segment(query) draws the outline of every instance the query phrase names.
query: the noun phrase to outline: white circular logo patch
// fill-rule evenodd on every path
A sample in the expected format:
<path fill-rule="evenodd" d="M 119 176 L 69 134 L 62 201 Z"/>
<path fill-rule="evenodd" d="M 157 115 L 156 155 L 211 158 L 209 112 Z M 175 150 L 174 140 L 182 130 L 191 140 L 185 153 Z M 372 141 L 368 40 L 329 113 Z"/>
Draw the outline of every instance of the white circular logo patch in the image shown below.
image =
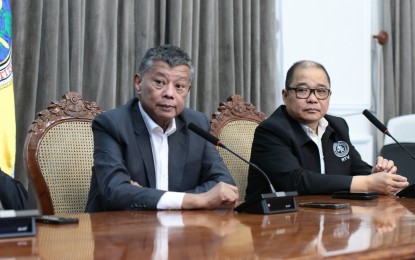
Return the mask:
<path fill-rule="evenodd" d="M 346 142 L 342 141 L 338 141 L 333 144 L 333 150 L 336 156 L 341 158 L 347 156 L 349 152 L 349 146 Z"/>

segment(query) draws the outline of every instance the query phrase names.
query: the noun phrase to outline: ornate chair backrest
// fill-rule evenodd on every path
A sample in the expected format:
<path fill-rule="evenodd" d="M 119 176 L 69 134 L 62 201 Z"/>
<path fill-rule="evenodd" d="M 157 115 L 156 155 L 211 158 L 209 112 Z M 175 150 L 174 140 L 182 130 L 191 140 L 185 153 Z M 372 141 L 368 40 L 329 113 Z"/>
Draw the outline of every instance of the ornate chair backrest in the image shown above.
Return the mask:
<path fill-rule="evenodd" d="M 388 131 L 392 134 L 395 139 L 402 143 L 415 143 L 415 137 L 412 131 L 415 127 L 415 114 L 409 114 L 407 115 L 399 116 L 389 119 L 387 126 Z M 387 135 L 386 136 L 385 134 L 383 146 L 384 145 L 396 144 L 394 140 Z"/>
<path fill-rule="evenodd" d="M 259 123 L 265 119 L 266 117 L 265 113 L 257 111 L 255 107 L 252 103 L 244 101 L 241 95 L 233 95 L 228 98 L 226 102 L 221 102 L 216 112 L 212 115 L 211 124 L 211 134 L 222 140 L 225 145 L 248 161 L 250 160 L 251 149 L 255 130 Z M 248 164 L 227 151 L 223 149 L 219 148 L 219 152 L 233 177 L 239 190 L 240 196 L 240 201 L 244 200 L 248 174 Z"/>
<path fill-rule="evenodd" d="M 75 92 L 67 92 L 59 102 L 52 102 L 47 108 L 38 113 L 36 118 L 29 128 L 25 143 L 24 156 L 28 172 L 39 198 L 42 214 L 49 215 L 63 213 L 71 213 L 84 212 L 90 184 L 91 173 L 93 162 L 93 148 L 94 148 L 91 124 L 94 117 L 102 112 L 95 102 L 90 102 L 83 99 L 81 95 Z"/>

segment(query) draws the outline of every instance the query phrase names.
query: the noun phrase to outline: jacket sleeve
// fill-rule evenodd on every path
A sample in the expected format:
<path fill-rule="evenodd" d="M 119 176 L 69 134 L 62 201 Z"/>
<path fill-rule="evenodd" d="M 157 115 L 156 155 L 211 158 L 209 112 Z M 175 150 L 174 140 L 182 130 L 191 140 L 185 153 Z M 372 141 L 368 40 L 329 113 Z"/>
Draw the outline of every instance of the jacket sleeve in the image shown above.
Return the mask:
<path fill-rule="evenodd" d="M 139 153 L 131 154 L 127 147 L 135 143 L 134 137 L 126 136 L 119 131 L 120 125 L 129 128 L 126 123 L 117 121 L 112 114 L 104 114 L 96 117 L 92 125 L 94 137 L 94 163 L 91 187 L 87 209 L 88 212 L 106 210 L 152 210 L 156 209 L 157 203 L 165 191 L 158 190 L 148 187 L 144 180 L 146 175 L 141 172 L 142 179 L 135 179 L 143 187 L 139 187 L 131 185 L 131 173 L 126 164 L 131 163 L 137 164 L 137 171 L 145 171 L 141 161 Z M 101 206 L 96 209 L 97 199 Z M 125 156 L 132 156 L 126 160 Z M 134 156 L 137 159 L 133 160 Z"/>
<path fill-rule="evenodd" d="M 26 209 L 28 205 L 28 194 L 26 190 L 20 182 L 7 175 L 7 174 L 0 170 L 0 201 L 4 209 L 12 209 L 17 210 Z"/>

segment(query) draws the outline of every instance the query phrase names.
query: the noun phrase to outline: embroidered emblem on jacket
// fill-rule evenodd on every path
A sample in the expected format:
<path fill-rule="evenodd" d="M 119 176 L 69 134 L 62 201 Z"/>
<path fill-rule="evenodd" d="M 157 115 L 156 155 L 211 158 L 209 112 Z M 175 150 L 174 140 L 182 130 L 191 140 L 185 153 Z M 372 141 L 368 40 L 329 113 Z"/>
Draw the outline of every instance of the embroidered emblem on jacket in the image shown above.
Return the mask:
<path fill-rule="evenodd" d="M 333 150 L 336 156 L 342 158 L 348 155 L 349 151 L 349 146 L 346 142 L 342 141 L 338 141 L 333 144 Z"/>

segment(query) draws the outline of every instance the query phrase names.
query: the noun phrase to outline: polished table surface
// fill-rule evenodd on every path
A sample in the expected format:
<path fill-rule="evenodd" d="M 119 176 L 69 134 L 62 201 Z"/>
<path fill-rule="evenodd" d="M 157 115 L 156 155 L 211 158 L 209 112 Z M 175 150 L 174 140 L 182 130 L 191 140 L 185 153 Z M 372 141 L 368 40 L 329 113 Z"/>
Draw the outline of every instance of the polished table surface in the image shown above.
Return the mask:
<path fill-rule="evenodd" d="M 0 258 L 51 259 L 205 259 L 317 259 L 325 258 L 342 259 L 415 259 L 415 199 L 403 199 L 387 196 L 372 200 L 355 200 L 333 199 L 329 196 L 297 196 L 297 203 L 306 201 L 341 202 L 350 203 L 350 208 L 342 209 L 320 209 L 300 207 L 294 212 L 267 215 L 247 214 L 239 214 L 231 210 L 222 209 L 213 210 L 163 211 L 129 211 L 86 214 L 69 214 L 64 216 L 74 216 L 79 218 L 79 223 L 67 225 L 37 224 L 38 231 L 35 237 L 12 238 L 0 239 Z"/>

